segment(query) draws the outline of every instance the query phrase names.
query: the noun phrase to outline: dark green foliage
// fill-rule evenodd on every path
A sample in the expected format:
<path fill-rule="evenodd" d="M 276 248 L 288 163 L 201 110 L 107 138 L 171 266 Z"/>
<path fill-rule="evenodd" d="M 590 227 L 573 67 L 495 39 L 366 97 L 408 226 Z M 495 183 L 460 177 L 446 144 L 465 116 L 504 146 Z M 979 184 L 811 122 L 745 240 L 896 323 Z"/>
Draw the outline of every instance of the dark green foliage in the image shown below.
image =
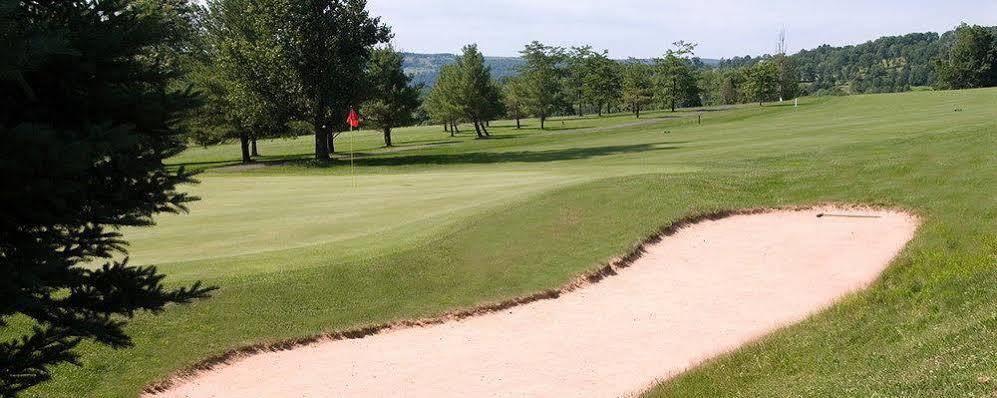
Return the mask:
<path fill-rule="evenodd" d="M 756 63 L 748 72 L 747 79 L 745 83 L 745 92 L 750 100 L 761 103 L 778 99 L 779 93 L 780 75 L 778 65 L 773 61 L 770 60 Z"/>
<path fill-rule="evenodd" d="M 283 21 L 282 29 L 283 51 L 297 84 L 301 89 L 302 110 L 299 115 L 299 119 L 311 122 L 314 127 L 315 141 L 315 160 L 326 162 L 332 149 L 330 145 L 337 128 L 343 124 L 350 107 L 361 102 L 366 94 L 364 87 L 364 74 L 375 45 L 387 42 L 391 36 L 390 29 L 381 23 L 379 18 L 371 17 L 366 8 L 366 0 L 287 0 L 286 13 L 276 20 Z"/>
<path fill-rule="evenodd" d="M 392 128 L 410 123 L 413 118 L 413 114 L 420 105 L 420 96 L 421 86 L 411 86 L 411 77 L 405 74 L 402 67 L 403 56 L 390 47 L 374 50 L 368 70 L 369 97 L 364 104 L 363 111 L 367 121 L 374 127 L 382 129 L 386 146 L 392 146 L 391 135 Z"/>
<path fill-rule="evenodd" d="M 501 87 L 501 97 L 507 117 L 515 120 L 517 129 L 521 129 L 521 119 L 527 116 L 529 112 L 526 106 L 526 94 L 524 85 L 519 77 L 512 77 L 505 80 Z"/>
<path fill-rule="evenodd" d="M 0 88 L 0 132 L 5 142 L 0 148 L 0 275 L 0 327 L 7 328 L 13 316 L 30 320 L 34 328 L 19 340 L 0 343 L 0 396 L 12 396 L 19 391 L 48 379 L 51 365 L 77 361 L 73 349 L 82 338 L 119 348 L 130 346 L 131 340 L 123 331 L 125 320 L 141 310 L 159 312 L 167 303 L 180 303 L 206 296 L 209 291 L 198 284 L 178 290 L 167 290 L 154 267 L 132 267 L 111 257 L 124 252 L 125 244 L 117 227 L 151 225 L 154 213 L 182 211 L 193 198 L 176 190 L 176 185 L 193 182 L 190 173 L 166 171 L 162 161 L 184 149 L 176 119 L 196 101 L 189 91 L 178 91 L 170 85 L 178 79 L 179 57 L 183 49 L 175 5 L 184 3 L 128 0 L 76 1 L 4 1 L 0 2 Z M 96 261 L 104 264 L 98 267 L 83 266 Z"/>
<path fill-rule="evenodd" d="M 796 66 L 796 61 L 784 54 L 777 54 L 772 60 L 778 71 L 778 80 L 777 87 L 779 99 L 792 99 L 798 97 L 800 93 L 799 80 L 799 75 Z"/>
<path fill-rule="evenodd" d="M 638 118 L 640 118 L 640 112 L 650 103 L 653 98 L 653 70 L 651 65 L 632 59 L 622 65 L 620 99 L 624 106 Z"/>
<path fill-rule="evenodd" d="M 485 123 L 501 114 L 501 106 L 498 89 L 492 78 L 490 69 L 485 65 L 483 56 L 478 49 L 476 45 L 472 44 L 464 47 L 462 55 L 458 57 L 456 64 L 459 84 L 456 100 L 465 115 L 474 125 L 476 132 L 480 138 L 490 136 Z"/>
<path fill-rule="evenodd" d="M 583 93 L 588 103 L 592 105 L 601 116 L 604 110 L 617 101 L 621 88 L 621 67 L 617 62 L 609 58 L 605 50 L 601 53 L 593 53 L 590 57 L 585 60 L 586 68 L 586 73 L 583 78 Z"/>
<path fill-rule="evenodd" d="M 963 24 L 952 34 L 953 38 L 951 45 L 947 46 L 935 63 L 938 76 L 936 87 L 947 89 L 959 89 L 997 86 L 997 29 L 975 25 L 971 26 Z"/>
<path fill-rule="evenodd" d="M 697 106 L 701 105 L 698 81 L 698 70 L 693 63 L 692 58 L 696 44 L 680 41 L 673 44 L 677 47 L 668 51 L 665 56 L 654 61 L 655 69 L 655 93 L 658 100 L 666 107 L 674 111 L 679 107 Z"/>
<path fill-rule="evenodd" d="M 941 88 L 985 87 L 995 85 L 985 83 L 986 54 L 994 45 L 988 44 L 988 36 L 992 38 L 994 28 L 964 25 L 953 31 L 940 35 L 936 33 L 914 33 L 901 36 L 888 36 L 854 46 L 835 47 L 824 45 L 811 50 L 804 50 L 787 58 L 797 70 L 798 81 L 803 83 L 806 94 L 836 94 L 896 92 L 907 91 L 916 86 L 934 86 Z M 721 70 L 745 68 L 766 60 L 778 60 L 779 56 L 764 55 L 757 57 L 748 56 L 722 60 L 715 68 Z M 978 77 L 968 77 L 973 74 L 970 70 L 979 71 Z M 783 90 L 783 98 L 792 98 Z M 967 81 L 960 81 L 961 76 L 966 76 Z"/>
<path fill-rule="evenodd" d="M 937 56 L 940 48 L 940 36 L 936 33 L 914 33 L 909 35 L 885 37 L 856 46 L 834 47 L 824 45 L 812 50 L 804 50 L 792 56 L 799 69 L 801 80 L 809 83 L 809 92 L 820 93 L 837 89 L 849 92 L 866 93 L 907 91 L 912 86 L 927 86 L 932 84 L 935 79 L 931 69 L 931 60 Z"/>
<path fill-rule="evenodd" d="M 229 138 L 238 138 L 241 143 L 243 163 L 251 162 L 250 140 L 289 135 L 289 124 L 298 104 L 295 93 L 299 92 L 290 75 L 286 56 L 282 51 L 279 31 L 283 0 L 210 0 L 202 25 L 203 33 L 194 58 L 191 80 L 204 97 L 207 103 L 191 116 L 191 123 L 201 140 L 220 141 Z"/>
<path fill-rule="evenodd" d="M 456 65 L 447 65 L 442 67 L 435 85 L 426 97 L 423 103 L 423 107 L 429 115 L 432 120 L 444 124 L 445 128 L 453 135 L 457 133 L 457 123 L 463 120 L 465 116 L 459 101 L 460 83 L 460 71 Z"/>
<path fill-rule="evenodd" d="M 479 138 L 489 137 L 488 122 L 504 113 L 500 90 L 497 84 L 492 80 L 491 72 L 477 46 L 472 44 L 464 47 L 462 55 L 457 57 L 456 63 L 444 67 L 436 85 L 426 99 L 427 112 L 436 120 L 448 124 L 454 131 L 457 127 L 456 123 L 462 120 L 471 121 Z"/>
<path fill-rule="evenodd" d="M 564 70 L 564 95 L 567 101 L 572 103 L 578 116 L 584 116 L 585 104 L 587 100 L 586 96 L 585 85 L 586 78 L 590 73 L 589 59 L 596 54 L 593 50 L 591 46 L 572 47 L 565 55 Z"/>
<path fill-rule="evenodd" d="M 546 120 L 555 110 L 561 99 L 560 81 L 564 74 L 563 69 L 559 66 L 565 59 L 565 54 L 563 48 L 547 46 L 535 41 L 526 46 L 521 53 L 525 62 L 520 71 L 525 89 L 527 105 L 533 115 L 540 119 L 541 129 L 545 127 Z"/>

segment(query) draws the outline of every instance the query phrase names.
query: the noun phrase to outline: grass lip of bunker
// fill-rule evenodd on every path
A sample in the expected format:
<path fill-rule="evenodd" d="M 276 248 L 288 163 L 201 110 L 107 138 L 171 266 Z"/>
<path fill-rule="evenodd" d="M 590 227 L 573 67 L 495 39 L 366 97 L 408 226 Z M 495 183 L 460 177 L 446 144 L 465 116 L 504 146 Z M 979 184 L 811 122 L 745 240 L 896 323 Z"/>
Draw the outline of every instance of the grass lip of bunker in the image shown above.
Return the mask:
<path fill-rule="evenodd" d="M 293 341 L 242 348 L 205 361 L 167 381 L 148 387 L 146 397 L 239 396 L 246 393 L 261 393 L 279 398 L 308 392 L 320 395 L 378 396 L 402 389 L 416 396 L 440 396 L 444 391 L 501 396 L 577 395 L 581 389 L 585 396 L 615 396 L 636 393 L 661 380 L 678 374 L 703 361 L 732 350 L 787 325 L 794 324 L 875 281 L 916 232 L 918 219 L 905 212 L 861 207 L 829 205 L 803 209 L 726 211 L 692 217 L 668 226 L 619 259 L 556 290 L 427 319 L 374 326 Z"/>

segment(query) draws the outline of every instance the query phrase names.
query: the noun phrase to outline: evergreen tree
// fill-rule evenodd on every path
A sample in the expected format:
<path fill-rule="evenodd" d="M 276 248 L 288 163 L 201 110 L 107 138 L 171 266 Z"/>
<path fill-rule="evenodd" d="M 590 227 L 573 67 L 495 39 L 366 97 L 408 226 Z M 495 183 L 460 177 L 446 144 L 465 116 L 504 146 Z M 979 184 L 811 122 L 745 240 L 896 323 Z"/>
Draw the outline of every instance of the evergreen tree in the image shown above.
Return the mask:
<path fill-rule="evenodd" d="M 475 44 L 464 46 L 462 55 L 457 58 L 456 64 L 458 72 L 460 87 L 457 100 L 469 120 L 473 123 L 479 138 L 484 138 L 490 136 L 485 123 L 497 114 L 499 99 L 498 89 L 492 80 L 490 68 L 485 65 L 483 56 Z"/>
<path fill-rule="evenodd" d="M 527 115 L 528 111 L 526 105 L 526 94 L 525 87 L 520 77 L 513 77 L 506 80 L 502 87 L 502 100 L 508 117 L 515 119 L 517 129 L 521 129 L 521 119 Z"/>
<path fill-rule="evenodd" d="M 447 65 L 441 68 L 437 81 L 430 92 L 426 97 L 423 106 L 432 119 L 443 124 L 445 130 L 449 131 L 452 137 L 459 132 L 459 123 L 463 120 L 464 115 L 460 100 L 461 83 L 460 72 L 457 65 Z"/>
<path fill-rule="evenodd" d="M 133 344 L 124 329 L 127 320 L 139 311 L 159 312 L 169 303 L 182 303 L 206 296 L 210 290 L 197 284 L 181 289 L 166 289 L 155 267 L 135 267 L 113 258 L 123 253 L 125 244 L 118 227 L 151 225 L 154 213 L 185 211 L 185 204 L 196 199 L 176 190 L 178 185 L 193 182 L 192 175 L 184 170 L 170 172 L 162 162 L 183 150 L 183 136 L 177 119 L 197 103 L 188 90 L 178 90 L 172 83 L 179 81 L 179 66 L 168 58 L 172 46 L 180 41 L 172 24 L 176 20 L 155 2 L 131 0 L 72 0 L 33 2 L 5 0 L 0 3 L 0 55 L 0 134 L 7 140 L 0 150 L 0 213 L 0 327 L 7 328 L 14 317 L 31 323 L 31 330 L 19 338 L 0 342 L 0 396 L 10 396 L 50 378 L 49 368 L 60 363 L 79 363 L 74 348 L 84 338 L 120 349 Z M 103 266 L 83 266 L 99 261 Z"/>
<path fill-rule="evenodd" d="M 390 47 L 384 47 L 374 51 L 368 71 L 368 80 L 370 87 L 369 97 L 364 104 L 363 112 L 367 121 L 371 123 L 373 127 L 383 130 L 385 146 L 392 147 L 391 132 L 392 128 L 411 123 L 413 113 L 418 109 L 420 102 L 419 95 L 422 87 L 415 87 L 411 85 L 411 77 L 405 74 L 402 65 L 404 56 Z"/>
<path fill-rule="evenodd" d="M 540 119 L 541 129 L 545 128 L 546 118 L 550 116 L 561 99 L 560 81 L 564 73 L 561 66 L 565 58 L 564 50 L 558 47 L 547 46 L 535 41 L 526 46 L 521 53 L 525 62 L 520 71 L 525 89 L 527 104 L 532 113 Z"/>
<path fill-rule="evenodd" d="M 622 66 L 622 74 L 620 98 L 623 102 L 639 120 L 641 112 L 653 99 L 653 72 L 651 66 L 637 60 L 631 59 Z"/>

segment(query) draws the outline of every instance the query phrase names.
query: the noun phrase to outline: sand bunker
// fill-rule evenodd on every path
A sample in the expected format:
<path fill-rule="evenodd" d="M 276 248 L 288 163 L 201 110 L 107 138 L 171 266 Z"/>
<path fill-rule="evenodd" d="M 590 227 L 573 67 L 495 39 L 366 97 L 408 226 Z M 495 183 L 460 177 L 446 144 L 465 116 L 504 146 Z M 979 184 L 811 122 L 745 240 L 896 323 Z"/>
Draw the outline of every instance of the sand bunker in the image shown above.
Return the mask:
<path fill-rule="evenodd" d="M 691 225 L 647 248 L 647 253 L 618 274 L 555 299 L 543 300 L 480 316 L 430 326 L 393 330 L 359 339 L 326 341 L 279 352 L 267 352 L 240 358 L 178 382 L 156 397 L 467 397 L 614 397 L 641 392 L 658 380 L 671 377 L 710 358 L 736 348 L 785 325 L 795 323 L 876 280 L 885 267 L 913 236 L 918 221 L 907 214 L 888 211 L 826 208 L 801 211 L 778 211 L 733 217 Z M 869 218 L 817 217 L 822 213 L 875 216 Z"/>

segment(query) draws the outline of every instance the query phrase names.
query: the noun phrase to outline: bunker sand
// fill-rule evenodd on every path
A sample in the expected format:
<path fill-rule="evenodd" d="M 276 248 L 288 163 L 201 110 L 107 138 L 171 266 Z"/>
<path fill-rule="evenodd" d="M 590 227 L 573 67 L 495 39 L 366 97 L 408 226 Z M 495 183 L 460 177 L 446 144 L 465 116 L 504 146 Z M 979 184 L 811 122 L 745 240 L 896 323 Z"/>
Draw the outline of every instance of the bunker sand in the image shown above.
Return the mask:
<path fill-rule="evenodd" d="M 264 352 L 239 358 L 176 382 L 155 397 L 478 397 L 614 397 L 637 393 L 706 360 L 742 346 L 781 327 L 796 323 L 875 281 L 916 232 L 918 221 L 907 213 L 869 209 L 818 208 L 806 210 L 782 210 L 699 222 L 646 247 L 646 253 L 627 267 L 597 283 L 567 292 L 556 299 L 542 300 L 478 316 L 422 327 L 400 328 L 357 339 L 329 340 L 278 352 Z M 870 218 L 824 216 L 820 214 L 874 216 Z"/>

